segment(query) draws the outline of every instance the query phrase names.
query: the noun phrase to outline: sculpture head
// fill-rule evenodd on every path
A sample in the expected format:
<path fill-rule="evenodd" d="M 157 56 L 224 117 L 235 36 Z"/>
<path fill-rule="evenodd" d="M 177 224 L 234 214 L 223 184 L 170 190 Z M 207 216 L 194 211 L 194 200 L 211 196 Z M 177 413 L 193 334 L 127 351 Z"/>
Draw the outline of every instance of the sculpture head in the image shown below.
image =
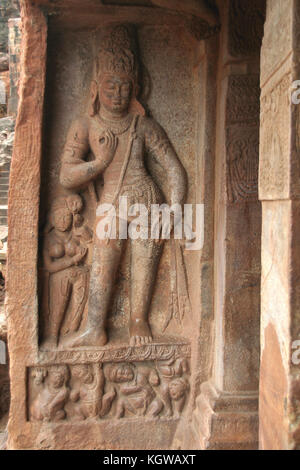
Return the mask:
<path fill-rule="evenodd" d="M 108 111 L 113 114 L 122 114 L 128 112 L 133 88 L 133 83 L 129 76 L 119 74 L 105 73 L 102 78 L 100 83 L 98 87 L 98 94 L 101 106 Z"/>
<path fill-rule="evenodd" d="M 137 97 L 139 89 L 138 82 L 138 63 L 136 53 L 136 48 L 133 38 L 125 24 L 108 28 L 102 38 L 101 45 L 95 64 L 95 78 L 92 82 L 91 89 L 91 102 L 90 116 L 98 114 L 101 106 L 112 114 L 119 115 L 123 115 L 129 112 L 135 112 L 144 115 L 145 112 L 141 104 L 137 101 Z"/>
<path fill-rule="evenodd" d="M 119 365 L 112 366 L 109 371 L 108 375 L 109 375 L 110 382 L 111 381 L 115 383 L 123 383 L 132 381 L 134 378 L 134 371 L 132 366 L 128 364 L 117 364 Z"/>
<path fill-rule="evenodd" d="M 59 389 L 63 387 L 66 383 L 68 379 L 69 375 L 69 372 L 67 366 L 61 365 L 57 365 L 59 366 L 53 366 L 49 368 L 48 373 L 48 379 L 50 386 L 55 389 Z"/>
<path fill-rule="evenodd" d="M 65 232 L 71 229 L 73 219 L 73 215 L 68 206 L 66 199 L 62 197 L 63 198 L 58 198 L 54 201 L 52 205 L 50 215 L 52 228 L 53 227 L 61 232 Z"/>
<path fill-rule="evenodd" d="M 72 371 L 72 375 L 77 378 L 81 380 L 82 382 L 86 384 L 90 384 L 93 382 L 94 378 L 91 368 L 89 365 L 84 364 L 82 365 L 81 364 L 73 366 Z"/>
<path fill-rule="evenodd" d="M 171 398 L 175 401 L 177 401 L 183 397 L 185 395 L 189 388 L 188 382 L 183 378 L 176 378 L 171 381 L 169 385 L 169 389 Z"/>
<path fill-rule="evenodd" d="M 77 214 L 82 210 L 83 206 L 83 202 L 81 197 L 77 194 L 73 194 L 67 197 L 67 205 L 69 209 L 73 214 Z"/>

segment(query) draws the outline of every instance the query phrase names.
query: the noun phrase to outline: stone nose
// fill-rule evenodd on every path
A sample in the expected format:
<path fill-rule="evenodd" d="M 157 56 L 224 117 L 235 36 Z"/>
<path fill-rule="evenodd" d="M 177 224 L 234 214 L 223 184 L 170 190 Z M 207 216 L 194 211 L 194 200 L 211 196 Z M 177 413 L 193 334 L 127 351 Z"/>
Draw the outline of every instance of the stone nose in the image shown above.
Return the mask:
<path fill-rule="evenodd" d="M 114 97 L 118 97 L 117 98 L 121 97 L 121 90 L 120 86 L 116 86 L 114 90 Z"/>

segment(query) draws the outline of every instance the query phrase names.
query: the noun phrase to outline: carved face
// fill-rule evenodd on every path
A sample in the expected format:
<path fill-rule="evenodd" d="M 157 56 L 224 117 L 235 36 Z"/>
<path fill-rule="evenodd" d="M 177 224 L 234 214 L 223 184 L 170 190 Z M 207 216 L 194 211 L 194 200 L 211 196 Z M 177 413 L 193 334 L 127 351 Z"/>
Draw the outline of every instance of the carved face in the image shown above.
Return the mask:
<path fill-rule="evenodd" d="M 72 222 L 72 215 L 68 209 L 62 208 L 58 209 L 53 213 L 52 218 L 54 227 L 58 230 L 62 232 L 64 232 L 70 229 Z"/>
<path fill-rule="evenodd" d="M 169 388 L 171 398 L 176 401 L 183 397 L 184 396 L 186 392 L 188 387 L 186 382 L 184 379 L 180 378 L 176 379 L 175 379 L 170 383 Z"/>
<path fill-rule="evenodd" d="M 49 376 L 49 381 L 53 388 L 57 389 L 61 388 L 64 384 L 65 378 L 64 374 L 58 371 L 50 371 Z"/>
<path fill-rule="evenodd" d="M 123 383 L 132 381 L 134 377 L 134 373 L 131 367 L 127 365 L 122 365 L 124 366 L 118 366 L 116 370 L 115 371 L 114 378 L 114 382 L 119 383 Z"/>
<path fill-rule="evenodd" d="M 119 113 L 128 110 L 129 104 L 131 99 L 132 87 L 132 83 L 129 77 L 119 75 L 105 74 L 103 78 L 99 87 L 99 97 L 101 105 L 107 110 L 112 113 Z"/>
<path fill-rule="evenodd" d="M 77 214 L 78 213 L 82 210 L 83 206 L 83 204 L 82 200 L 80 196 L 75 194 L 68 197 L 67 200 L 68 207 L 73 214 Z"/>

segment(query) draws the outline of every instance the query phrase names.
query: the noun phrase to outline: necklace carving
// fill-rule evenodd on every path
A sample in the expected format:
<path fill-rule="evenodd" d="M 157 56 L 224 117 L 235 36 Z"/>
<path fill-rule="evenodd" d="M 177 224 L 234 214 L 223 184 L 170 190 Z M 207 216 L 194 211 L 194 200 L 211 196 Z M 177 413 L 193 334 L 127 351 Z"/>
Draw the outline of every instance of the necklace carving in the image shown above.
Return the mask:
<path fill-rule="evenodd" d="M 131 124 L 133 117 L 130 113 L 126 117 L 116 121 L 115 120 L 111 120 L 105 119 L 99 115 L 97 115 L 97 118 L 102 127 L 106 130 L 110 130 L 114 135 L 120 135 L 126 132 L 129 128 Z"/>

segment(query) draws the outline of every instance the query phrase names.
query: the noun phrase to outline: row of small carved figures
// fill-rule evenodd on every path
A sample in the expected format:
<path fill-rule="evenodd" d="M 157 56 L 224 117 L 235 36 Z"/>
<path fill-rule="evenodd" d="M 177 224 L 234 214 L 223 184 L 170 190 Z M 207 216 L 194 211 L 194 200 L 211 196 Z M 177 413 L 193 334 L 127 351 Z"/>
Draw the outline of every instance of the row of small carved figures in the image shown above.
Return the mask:
<path fill-rule="evenodd" d="M 170 417 L 178 418 L 184 408 L 189 390 L 189 365 L 187 359 L 180 358 L 167 361 L 136 363 L 110 363 L 105 365 L 101 363 L 68 365 L 54 365 L 46 367 L 35 367 L 30 369 L 29 382 L 29 417 L 30 421 L 51 422 L 58 422 L 66 420 L 79 421 L 94 419 L 109 418 L 149 417 L 147 418 Z"/>

